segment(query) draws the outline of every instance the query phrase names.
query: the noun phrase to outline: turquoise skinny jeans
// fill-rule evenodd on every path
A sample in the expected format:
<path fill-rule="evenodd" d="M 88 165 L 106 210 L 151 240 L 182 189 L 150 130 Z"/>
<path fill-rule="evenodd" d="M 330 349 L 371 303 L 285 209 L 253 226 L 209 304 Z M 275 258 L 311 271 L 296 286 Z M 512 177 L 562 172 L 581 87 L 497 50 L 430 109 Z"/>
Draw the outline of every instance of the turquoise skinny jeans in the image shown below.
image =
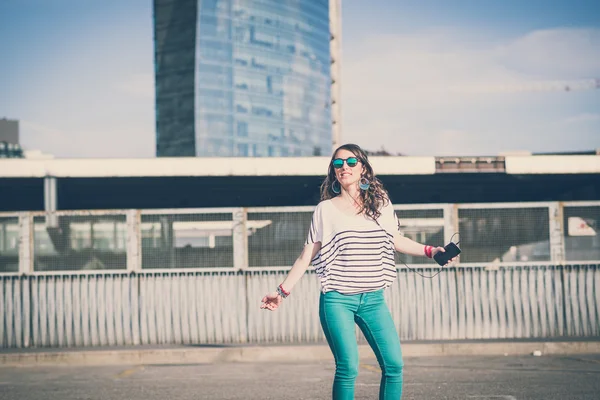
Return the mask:
<path fill-rule="evenodd" d="M 400 341 L 389 310 L 384 300 L 383 290 L 353 295 L 345 295 L 335 291 L 320 294 L 319 314 L 322 327 L 336 364 L 332 395 L 334 400 L 354 400 L 355 381 L 359 370 L 359 361 L 358 348 L 355 331 L 355 323 L 359 326 L 377 358 L 382 371 L 379 395 L 379 400 L 400 400 L 402 395 L 403 369 L 403 362 Z"/>

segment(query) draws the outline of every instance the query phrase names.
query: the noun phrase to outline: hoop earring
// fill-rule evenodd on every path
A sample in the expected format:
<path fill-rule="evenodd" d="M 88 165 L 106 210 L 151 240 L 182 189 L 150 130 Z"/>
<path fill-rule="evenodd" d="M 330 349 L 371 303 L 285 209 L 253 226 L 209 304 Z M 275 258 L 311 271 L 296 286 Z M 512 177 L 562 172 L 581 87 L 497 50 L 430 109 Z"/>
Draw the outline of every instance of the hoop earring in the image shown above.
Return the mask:
<path fill-rule="evenodd" d="M 361 177 L 360 181 L 359 182 L 359 188 L 362 190 L 368 190 L 370 186 L 370 184 L 369 180 L 365 177 Z"/>
<path fill-rule="evenodd" d="M 333 193 L 338 194 L 341 192 L 341 188 L 339 182 L 336 180 L 332 183 L 331 188 L 333 192 Z M 337 182 L 337 187 L 336 185 Z"/>

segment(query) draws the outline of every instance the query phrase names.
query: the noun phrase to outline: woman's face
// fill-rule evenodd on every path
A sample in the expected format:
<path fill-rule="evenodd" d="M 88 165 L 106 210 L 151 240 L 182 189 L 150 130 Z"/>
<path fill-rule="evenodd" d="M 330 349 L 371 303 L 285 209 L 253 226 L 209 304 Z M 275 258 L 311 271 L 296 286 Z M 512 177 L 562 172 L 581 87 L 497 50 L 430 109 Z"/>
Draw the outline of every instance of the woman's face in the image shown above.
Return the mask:
<path fill-rule="evenodd" d="M 344 160 L 340 168 L 334 168 L 335 174 L 337 179 L 342 187 L 347 188 L 357 184 L 361 177 L 363 166 L 358 157 L 351 152 L 345 149 L 339 149 L 334 156 L 334 167 L 336 164 L 335 160 L 338 159 L 337 164 L 339 164 L 339 159 Z M 352 165 L 353 157 L 359 161 L 353 166 L 348 166 L 348 160 L 350 157 L 350 164 Z"/>

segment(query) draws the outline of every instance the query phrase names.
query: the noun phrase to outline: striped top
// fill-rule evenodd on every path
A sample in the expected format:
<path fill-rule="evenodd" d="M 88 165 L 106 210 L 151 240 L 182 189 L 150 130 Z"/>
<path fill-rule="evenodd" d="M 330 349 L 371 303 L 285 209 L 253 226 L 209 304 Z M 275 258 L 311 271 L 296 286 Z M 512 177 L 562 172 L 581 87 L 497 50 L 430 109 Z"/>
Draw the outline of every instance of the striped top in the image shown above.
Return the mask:
<path fill-rule="evenodd" d="M 375 291 L 390 286 L 396 278 L 397 274 L 394 255 L 393 231 L 398 231 L 398 220 L 390 202 L 380 210 L 381 214 L 377 223 L 364 215 L 349 215 L 344 213 L 329 199 L 319 203 L 314 212 L 306 244 L 320 242 L 322 247 L 311 263 L 320 279 L 322 292 L 337 291 L 344 294 L 354 294 Z"/>

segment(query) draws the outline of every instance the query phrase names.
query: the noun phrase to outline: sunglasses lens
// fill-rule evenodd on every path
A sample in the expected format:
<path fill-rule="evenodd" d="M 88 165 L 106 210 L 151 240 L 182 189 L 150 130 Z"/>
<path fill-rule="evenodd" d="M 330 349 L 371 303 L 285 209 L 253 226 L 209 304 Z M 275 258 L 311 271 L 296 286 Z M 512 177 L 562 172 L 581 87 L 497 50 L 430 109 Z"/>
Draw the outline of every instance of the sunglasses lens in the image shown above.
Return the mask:
<path fill-rule="evenodd" d="M 333 167 L 337 169 L 341 168 L 343 166 L 344 160 L 340 159 L 334 159 L 333 162 Z"/>
<path fill-rule="evenodd" d="M 358 159 L 354 157 L 353 157 L 346 159 L 347 164 L 349 167 L 353 167 L 357 165 L 358 161 Z"/>

